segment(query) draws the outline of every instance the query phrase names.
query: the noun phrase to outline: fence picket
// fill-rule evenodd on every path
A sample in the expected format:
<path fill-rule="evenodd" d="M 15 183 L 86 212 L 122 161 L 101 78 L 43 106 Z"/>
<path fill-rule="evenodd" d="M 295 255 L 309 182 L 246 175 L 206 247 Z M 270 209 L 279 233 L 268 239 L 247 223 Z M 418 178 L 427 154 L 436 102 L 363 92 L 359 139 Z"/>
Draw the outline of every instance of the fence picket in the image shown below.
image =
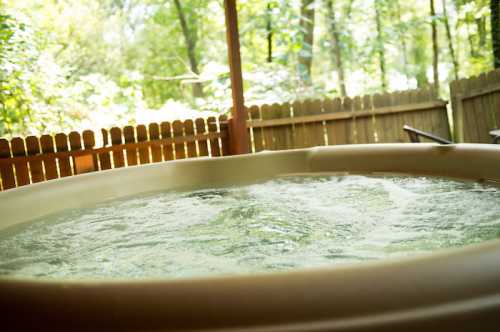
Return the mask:
<path fill-rule="evenodd" d="M 493 129 L 500 129 L 500 90 L 498 90 L 492 93 L 492 100 L 493 98 L 492 105 L 493 113 L 496 121 L 495 124 L 495 128 Z M 500 70 L 496 69 L 498 70 L 492 71 L 489 75 L 489 81 L 487 85 L 492 86 L 496 85 L 500 83 Z"/>
<path fill-rule="evenodd" d="M 14 164 L 17 186 L 22 186 L 30 184 L 30 179 L 28 170 L 28 166 L 27 162 L 22 160 L 15 163 Z M 11 140 L 11 145 L 12 153 L 13 157 L 25 157 L 26 155 L 25 143 L 23 139 L 19 137 L 16 137 Z"/>
<path fill-rule="evenodd" d="M 391 106 L 398 106 L 403 105 L 402 93 L 401 92 L 398 92 L 390 94 L 391 104 Z M 410 124 L 408 120 L 411 115 L 404 113 L 402 114 L 398 114 L 398 118 L 397 120 L 401 127 L 405 125 L 410 125 Z M 407 134 L 402 130 L 400 131 L 399 132 L 399 139 L 397 139 L 401 142 L 409 142 L 409 140 Z"/>
<path fill-rule="evenodd" d="M 414 124 L 414 127 L 425 131 L 426 129 L 424 128 L 425 124 L 425 120 L 421 118 L 421 114 L 416 114 L 421 112 L 411 112 L 414 114 L 411 114 L 412 120 Z M 409 100 L 408 104 L 420 103 L 419 97 L 419 93 L 417 89 L 416 89 L 408 92 L 407 92 Z"/>
<path fill-rule="evenodd" d="M 273 132 L 275 128 L 273 127 L 266 127 L 262 129 L 263 140 L 264 142 L 264 146 L 266 150 L 275 150 L 274 141 L 274 134 Z M 262 120 L 267 120 L 276 119 L 276 110 L 271 107 L 271 105 L 265 104 L 260 107 Z"/>
<path fill-rule="evenodd" d="M 377 140 L 378 143 L 388 143 L 397 141 L 397 137 L 398 123 L 395 117 L 398 115 L 390 114 L 386 114 L 382 115 L 378 115 L 375 117 Z M 389 95 L 385 94 L 375 94 L 372 98 L 373 107 L 374 109 L 391 106 L 391 101 Z"/>
<path fill-rule="evenodd" d="M 424 130 L 432 133 L 438 135 L 438 129 L 436 116 L 438 116 L 438 112 L 434 109 L 430 110 L 425 110 L 418 112 L 421 119 L 422 119 Z M 418 97 L 419 103 L 427 102 L 433 100 L 434 98 L 433 88 L 429 87 L 427 88 L 419 89 L 418 91 L 419 99 Z"/>
<path fill-rule="evenodd" d="M 346 120 L 331 120 L 325 122 L 328 144 L 333 145 L 347 144 Z M 337 113 L 341 111 L 342 101 L 339 97 L 332 99 L 327 99 L 323 102 L 325 113 Z"/>
<path fill-rule="evenodd" d="M 84 130 L 82 134 L 83 144 L 84 149 L 87 150 L 92 150 L 95 146 L 95 136 L 93 131 L 91 130 Z"/>
<path fill-rule="evenodd" d="M 422 122 L 423 130 L 434 134 L 439 136 L 437 131 L 438 127 L 436 124 L 436 117 L 439 114 L 433 109 L 431 110 L 425 110 L 418 112 L 417 116 L 419 116 Z M 418 102 L 421 103 L 429 101 L 433 99 L 433 93 L 431 87 L 418 90 Z"/>
<path fill-rule="evenodd" d="M 8 165 L 0 164 L 0 174 L 2 186 L 2 190 L 6 190 L 8 189 L 15 188 L 16 186 L 15 178 L 13 169 L 12 165 Z M 9 143 L 6 139 L 0 139 L 0 159 L 6 159 L 11 158 L 11 151 Z"/>
<path fill-rule="evenodd" d="M 355 127 L 355 122 L 352 120 L 346 120 L 345 122 L 346 126 L 347 138 L 348 139 L 347 144 L 352 144 L 357 143 L 357 135 Z M 350 97 L 346 97 L 342 99 L 341 107 L 341 111 L 344 112 L 349 113 L 353 113 L 353 101 Z"/>
<path fill-rule="evenodd" d="M 83 156 L 79 158 L 76 158 L 77 162 L 75 163 L 78 167 L 78 160 L 85 160 L 86 164 L 82 167 L 86 167 L 77 173 L 98 171 L 98 160 L 97 155 L 93 154 L 89 156 Z M 95 147 L 95 136 L 93 130 L 84 130 L 81 136 L 83 141 L 83 147 L 85 150 L 92 151 Z"/>
<path fill-rule="evenodd" d="M 427 110 L 423 111 L 415 112 L 414 116 L 417 118 L 420 123 L 420 128 L 425 131 L 434 133 L 432 123 L 432 111 Z M 428 97 L 428 93 L 429 89 L 418 89 L 414 91 L 414 96 L 412 100 L 412 103 L 418 104 L 426 101 Z"/>
<path fill-rule="evenodd" d="M 148 127 L 149 133 L 149 137 L 151 141 L 159 140 L 160 138 L 160 126 L 156 123 L 150 123 Z M 151 146 L 151 152 L 152 162 L 154 163 L 161 162 L 162 160 L 162 153 L 161 146 L 158 146 L 154 145 L 156 146 Z"/>
<path fill-rule="evenodd" d="M 395 94 L 397 95 L 396 99 L 392 102 L 396 104 L 393 105 L 406 105 L 411 104 L 411 100 L 410 95 L 411 95 L 411 91 L 406 91 Z M 419 128 L 419 124 L 416 120 L 416 115 L 411 112 L 405 112 L 407 113 L 403 113 L 403 118 L 404 124 L 409 125 L 418 129 L 422 129 L 423 128 Z M 409 141 L 407 137 L 405 137 L 405 141 L 407 142 Z"/>
<path fill-rule="evenodd" d="M 375 108 L 373 105 L 373 95 L 369 96 L 364 95 L 363 100 L 363 108 L 364 110 L 372 112 L 370 116 L 366 117 L 366 126 L 368 143 L 378 143 L 378 138 L 379 134 L 377 131 L 377 126 L 376 122 L 377 120 L 374 113 L 373 113 Z"/>
<path fill-rule="evenodd" d="M 73 174 L 75 175 L 90 172 L 95 170 L 94 156 L 90 155 L 86 155 L 82 156 L 75 156 L 72 158 L 73 164 Z M 70 144 L 71 151 L 82 151 L 82 136 L 79 132 L 73 131 L 68 136 Z"/>
<path fill-rule="evenodd" d="M 290 147 L 294 147 L 293 136 L 293 125 L 285 125 L 283 126 L 279 126 L 275 132 L 276 142 L 276 150 L 284 150 Z M 278 111 L 277 116 L 280 118 L 291 118 L 291 106 L 289 103 L 285 103 L 281 105 L 274 104 L 272 108 L 276 107 Z"/>
<path fill-rule="evenodd" d="M 253 137 L 254 149 L 255 152 L 259 152 L 265 149 L 264 143 L 263 140 L 263 128 L 252 128 Z M 249 113 L 251 120 L 260 120 L 262 119 L 261 115 L 261 111 L 259 107 L 255 106 L 251 106 L 249 110 Z"/>
<path fill-rule="evenodd" d="M 178 120 L 177 120 L 172 123 L 173 138 L 184 137 L 183 128 L 184 127 L 182 122 Z M 174 144 L 175 148 L 175 158 L 176 160 L 181 159 L 186 159 L 185 146 L 184 142 L 178 142 Z"/>
<path fill-rule="evenodd" d="M 207 156 L 209 155 L 208 148 L 208 143 L 206 139 L 204 140 L 198 140 L 198 144 L 199 156 Z M 195 121 L 196 130 L 197 134 L 204 134 L 206 133 L 205 120 L 202 118 L 197 118 Z"/>
<path fill-rule="evenodd" d="M 389 131 L 389 135 L 386 138 L 388 143 L 401 143 L 407 141 L 407 135 L 404 131 L 403 128 L 405 124 L 404 115 L 399 113 L 394 114 L 390 114 L 392 121 L 388 121 L 390 122 L 392 127 Z M 393 93 L 386 93 L 381 96 L 380 104 L 386 106 L 396 106 L 396 100 Z M 379 117 L 376 117 L 377 122 Z"/>
<path fill-rule="evenodd" d="M 248 143 L 248 149 L 249 153 L 252 153 L 254 151 L 253 138 L 253 134 L 252 127 L 248 125 L 248 124 L 251 119 L 250 114 L 250 110 L 246 106 L 244 107 L 245 113 L 245 117 L 247 124 Z"/>
<path fill-rule="evenodd" d="M 71 151 L 78 151 L 82 149 L 81 136 L 78 132 L 72 131 L 68 136 Z M 72 159 L 73 163 L 73 174 L 78 174 L 77 169 L 77 167 L 74 156 Z"/>
<path fill-rule="evenodd" d="M 71 165 L 68 157 L 60 157 L 62 158 L 58 158 L 59 166 L 59 174 L 62 178 L 65 177 L 73 175 L 71 171 Z M 68 151 L 68 137 L 66 134 L 60 133 L 55 135 L 57 152 L 64 152 Z"/>
<path fill-rule="evenodd" d="M 489 117 L 488 110 L 483 108 L 483 100 L 486 98 L 483 96 L 479 98 L 473 98 L 473 111 L 477 126 L 477 136 L 475 142 L 479 143 L 484 142 L 490 142 L 491 140 L 489 135 L 489 131 L 493 128 L 489 124 Z M 470 90 L 475 91 L 481 90 L 482 86 L 485 85 L 484 78 L 484 74 L 479 76 L 473 80 L 469 81 Z"/>
<path fill-rule="evenodd" d="M 36 183 L 41 182 L 45 180 L 44 175 L 42 161 L 40 160 L 29 160 L 29 165 L 31 176 L 32 183 Z M 38 138 L 35 136 L 29 136 L 25 139 L 28 156 L 35 156 L 40 154 L 40 146 Z"/>
<path fill-rule="evenodd" d="M 451 84 L 451 88 L 452 106 L 454 114 L 454 124 L 456 133 L 455 134 L 456 140 L 460 142 L 471 142 L 468 140 L 469 132 L 469 128 L 474 127 L 469 124 L 466 125 L 465 102 L 462 98 L 464 95 L 466 81 L 465 79 L 461 79 L 453 82 L 455 84 Z"/>
<path fill-rule="evenodd" d="M 481 114 L 485 121 L 486 129 L 481 139 L 483 142 L 483 138 L 486 142 L 489 138 L 489 130 L 495 129 L 496 125 L 495 116 L 494 112 L 490 109 L 490 105 L 489 101 L 492 94 L 485 94 L 482 98 L 478 98 L 480 102 L 479 104 L 482 110 Z M 478 90 L 488 86 L 488 79 L 487 74 L 483 73 L 478 76 L 477 82 Z"/>
<path fill-rule="evenodd" d="M 462 101 L 463 110 L 463 120 L 464 124 L 467 128 L 464 137 L 464 142 L 478 142 L 477 138 L 479 137 L 477 120 L 475 114 L 474 106 L 476 98 L 468 99 Z M 464 80 L 463 84 L 465 85 L 464 91 L 466 91 L 470 88 L 467 85 L 467 81 Z"/>
<path fill-rule="evenodd" d="M 294 143 L 294 148 L 303 148 L 308 146 L 307 136 L 304 123 L 295 123 L 293 127 L 294 127 L 295 138 Z M 293 116 L 297 117 L 306 116 L 306 111 L 304 105 L 300 101 L 296 101 L 292 104 Z"/>
<path fill-rule="evenodd" d="M 133 166 L 138 165 L 138 162 L 137 149 L 133 147 L 128 147 L 130 148 L 126 148 L 126 153 L 127 165 L 129 166 Z M 125 126 L 123 129 L 123 134 L 125 143 L 134 143 L 136 142 L 135 133 L 134 127 L 130 126 Z"/>
<path fill-rule="evenodd" d="M 107 151 L 106 153 L 103 153 L 99 154 L 100 169 L 102 170 L 106 170 L 111 169 L 111 160 L 110 155 Z M 107 130 L 105 129 L 101 129 L 101 131 L 103 142 L 103 147 L 105 147 L 109 145 L 109 135 Z"/>
<path fill-rule="evenodd" d="M 489 125 L 491 129 L 495 129 L 499 128 L 498 125 L 498 117 L 496 111 L 496 99 L 500 92 L 493 92 L 490 94 L 485 95 L 483 103 L 484 107 L 488 109 L 489 117 L 490 117 L 490 121 Z M 495 85 L 495 71 L 491 71 L 486 74 L 484 80 L 483 85 L 486 87 Z"/>
<path fill-rule="evenodd" d="M 220 115 L 219 117 L 220 131 L 221 133 L 225 133 L 225 137 L 221 137 L 220 141 L 221 151 L 223 156 L 229 156 L 230 154 L 229 130 L 229 126 L 228 119 L 226 115 Z"/>
<path fill-rule="evenodd" d="M 221 156 L 221 151 L 218 139 L 211 139 L 210 142 L 210 146 L 211 156 L 213 157 L 217 157 Z M 217 121 L 215 117 L 210 117 L 207 119 L 208 129 L 209 133 L 214 133 L 218 132 L 217 125 Z"/>
<path fill-rule="evenodd" d="M 71 151 L 78 151 L 82 149 L 82 144 L 81 137 L 80 133 L 76 132 L 77 131 L 72 131 L 68 136 L 70 144 Z"/>
<path fill-rule="evenodd" d="M 368 110 L 371 110 L 371 103 L 370 96 L 357 96 L 352 99 L 352 110 L 355 116 L 352 126 L 352 130 L 353 134 L 356 138 L 356 143 L 361 144 L 365 144 L 370 142 L 369 136 L 373 133 L 369 131 L 368 126 L 369 117 L 358 117 L 357 113 Z M 343 111 L 349 111 L 346 107 Z"/>
<path fill-rule="evenodd" d="M 112 154 L 113 156 L 113 163 L 114 168 L 120 168 L 125 167 L 125 160 L 124 151 L 120 149 L 121 150 L 114 150 Z M 111 138 L 111 142 L 113 146 L 119 145 L 123 144 L 122 130 L 118 127 L 114 127 L 110 129 Z"/>
<path fill-rule="evenodd" d="M 197 157 L 196 145 L 196 141 L 191 141 L 186 143 L 187 151 L 187 156 L 188 158 L 192 158 Z M 189 119 L 184 121 L 184 126 L 185 136 L 194 136 L 195 134 L 194 125 L 192 120 Z"/>
<path fill-rule="evenodd" d="M 323 125 L 323 121 L 317 121 L 319 122 L 309 123 L 305 125 L 306 134 L 307 136 L 308 146 L 312 147 L 315 146 L 321 146 L 325 145 L 325 135 Z M 321 100 L 307 100 L 302 104 L 305 108 L 305 115 L 315 115 L 323 113 L 322 104 Z"/>
<path fill-rule="evenodd" d="M 149 164 L 150 162 L 150 152 L 148 147 L 141 147 L 138 149 L 139 155 L 139 160 L 141 165 L 144 164 Z M 148 141 L 148 135 L 147 130 L 145 125 L 139 125 L 136 127 L 137 137 L 137 142 L 144 142 Z"/>
<path fill-rule="evenodd" d="M 45 170 L 45 176 L 46 180 L 58 179 L 58 169 L 56 160 L 55 156 L 50 158 L 45 158 L 43 162 Z M 54 143 L 54 138 L 49 135 L 42 135 L 40 139 L 41 148 L 42 154 L 50 154 L 55 152 Z"/>
<path fill-rule="evenodd" d="M 163 151 L 163 155 L 164 161 L 174 160 L 175 159 L 173 149 L 173 144 L 171 143 L 167 143 L 162 145 Z M 168 139 L 172 137 L 171 126 L 172 125 L 168 122 L 161 122 L 160 127 L 161 135 L 162 139 Z"/>

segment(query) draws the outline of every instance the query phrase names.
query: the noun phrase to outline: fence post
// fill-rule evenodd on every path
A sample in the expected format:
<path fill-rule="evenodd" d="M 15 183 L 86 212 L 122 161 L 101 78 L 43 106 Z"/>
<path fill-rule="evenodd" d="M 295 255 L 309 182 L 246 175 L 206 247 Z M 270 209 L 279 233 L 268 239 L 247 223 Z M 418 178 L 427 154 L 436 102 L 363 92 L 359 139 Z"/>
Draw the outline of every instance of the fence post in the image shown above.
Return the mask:
<path fill-rule="evenodd" d="M 452 110 L 453 122 L 453 137 L 456 142 L 464 142 L 464 126 L 463 119 L 464 115 L 462 95 L 461 84 L 464 80 L 456 80 L 451 82 L 449 86 L 450 90 L 450 97 Z"/>
<path fill-rule="evenodd" d="M 231 85 L 233 101 L 232 118 L 229 122 L 231 137 L 230 136 L 231 154 L 245 154 L 249 152 L 248 145 L 248 134 L 246 126 L 246 114 L 244 105 L 243 82 L 241 67 L 240 46 L 239 39 L 236 0 L 224 0 L 225 10 L 226 32 L 228 51 L 228 56 L 230 69 Z"/>

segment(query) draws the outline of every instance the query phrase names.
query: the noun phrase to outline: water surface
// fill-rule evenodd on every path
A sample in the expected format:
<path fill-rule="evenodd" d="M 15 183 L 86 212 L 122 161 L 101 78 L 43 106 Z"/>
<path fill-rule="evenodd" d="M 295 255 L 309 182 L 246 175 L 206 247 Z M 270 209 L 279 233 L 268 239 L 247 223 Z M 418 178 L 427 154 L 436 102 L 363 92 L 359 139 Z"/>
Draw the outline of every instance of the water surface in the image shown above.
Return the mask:
<path fill-rule="evenodd" d="M 179 277 L 221 274 L 236 274 L 286 270 L 307 267 L 328 266 L 379 259 L 387 257 L 413 255 L 443 248 L 458 247 L 500 237 L 500 188 L 426 177 L 305 176 L 299 177 L 278 178 L 264 183 L 245 186 L 184 192 L 167 191 L 103 203 L 89 208 L 67 211 L 0 233 L 0 275 L 32 276 L 50 278 Z"/>

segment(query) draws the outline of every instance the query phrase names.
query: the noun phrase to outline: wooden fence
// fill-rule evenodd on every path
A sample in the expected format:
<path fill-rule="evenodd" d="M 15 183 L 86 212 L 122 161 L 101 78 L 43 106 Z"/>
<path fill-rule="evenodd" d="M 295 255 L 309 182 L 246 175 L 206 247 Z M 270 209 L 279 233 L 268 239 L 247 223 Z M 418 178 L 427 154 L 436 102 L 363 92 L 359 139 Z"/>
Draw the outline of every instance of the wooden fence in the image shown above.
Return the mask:
<path fill-rule="evenodd" d="M 40 137 L 30 136 L 24 139 L 17 137 L 9 141 L 0 138 L 0 191 L 39 182 L 90 172 L 172 160 L 205 156 L 229 156 L 229 129 L 227 117 L 167 122 L 102 130 L 102 145 L 97 146 L 94 131 L 72 132 L 68 135 L 61 133 L 54 136 L 44 135 Z M 438 99 L 432 90 L 426 89 L 388 94 L 329 100 L 312 100 L 290 104 L 253 106 L 248 109 L 248 123 L 251 151 L 274 150 L 301 148 L 323 145 L 370 143 L 409 142 L 401 127 L 407 124 L 446 138 L 450 137 L 446 107 L 447 103 Z"/>
<path fill-rule="evenodd" d="M 216 157 L 229 155 L 230 137 L 228 122 L 225 116 L 213 118 L 158 123 L 102 130 L 102 145 L 96 146 L 96 134 L 91 131 L 64 133 L 55 135 L 31 136 L 24 138 L 0 139 L 0 191 L 39 182 L 89 172 L 180 159 L 204 156 Z M 439 99 L 432 89 L 424 89 L 349 98 L 340 98 L 248 107 L 249 146 L 252 152 L 310 147 L 323 145 L 408 142 L 408 138 L 401 128 L 406 124 L 447 139 L 451 137 L 447 112 L 447 102 Z M 491 143 L 489 131 L 500 128 L 500 69 L 479 76 L 452 82 L 450 87 L 454 124 L 454 139 L 459 142 Z"/>
<path fill-rule="evenodd" d="M 385 94 L 341 99 L 311 100 L 302 102 L 256 106 L 249 107 L 249 120 L 248 124 L 251 136 L 251 151 L 258 152 L 264 150 L 277 150 L 325 145 L 374 143 L 410 142 L 408 138 L 402 129 L 405 124 L 433 133 L 444 138 L 450 139 L 450 133 L 447 112 L 447 102 L 439 100 L 435 92 L 429 89 L 424 89 Z"/>
<path fill-rule="evenodd" d="M 96 147 L 95 132 L 87 130 L 82 133 L 72 132 L 68 135 L 61 133 L 54 136 L 44 135 L 40 137 L 30 136 L 24 139 L 17 137 L 9 141 L 5 139 L 0 139 L 0 191 L 35 183 L 90 172 L 165 161 L 205 156 L 219 157 L 229 154 L 229 139 L 226 116 L 221 116 L 218 121 L 215 117 L 202 119 L 156 123 L 152 123 L 148 125 L 128 126 L 121 128 L 115 127 L 108 130 L 102 129 L 102 146 Z"/>
<path fill-rule="evenodd" d="M 482 74 L 480 76 L 467 79 L 462 79 L 451 83 L 450 88 L 453 112 L 454 128 L 454 137 L 457 142 L 478 143 L 492 143 L 489 131 L 500 128 L 500 70 L 497 70 Z"/>

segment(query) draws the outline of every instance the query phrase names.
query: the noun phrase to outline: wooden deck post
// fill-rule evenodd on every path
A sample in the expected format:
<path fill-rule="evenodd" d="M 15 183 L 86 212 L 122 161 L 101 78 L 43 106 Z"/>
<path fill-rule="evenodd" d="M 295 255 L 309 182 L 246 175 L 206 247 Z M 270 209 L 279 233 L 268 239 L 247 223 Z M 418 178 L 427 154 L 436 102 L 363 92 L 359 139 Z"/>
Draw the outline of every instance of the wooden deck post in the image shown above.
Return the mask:
<path fill-rule="evenodd" d="M 231 136 L 230 138 L 231 154 L 244 154 L 249 152 L 248 134 L 246 124 L 246 117 L 244 105 L 243 82 L 241 64 L 239 36 L 236 4 L 236 0 L 224 0 L 225 11 L 226 31 L 228 50 L 228 58 L 229 62 L 233 104 L 232 113 L 232 118 L 229 123 Z"/>

